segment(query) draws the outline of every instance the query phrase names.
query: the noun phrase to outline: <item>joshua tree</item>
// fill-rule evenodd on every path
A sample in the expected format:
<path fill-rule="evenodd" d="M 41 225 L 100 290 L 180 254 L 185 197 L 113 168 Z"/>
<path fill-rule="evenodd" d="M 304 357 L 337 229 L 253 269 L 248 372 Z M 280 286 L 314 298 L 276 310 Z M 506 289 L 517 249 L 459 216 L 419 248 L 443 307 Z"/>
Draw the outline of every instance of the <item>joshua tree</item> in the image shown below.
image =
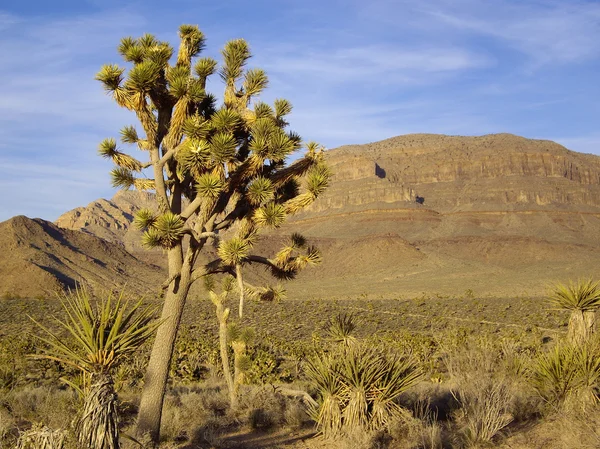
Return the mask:
<path fill-rule="evenodd" d="M 595 332 L 596 324 L 596 313 L 600 305 L 600 290 L 598 287 L 598 282 L 594 282 L 591 280 L 580 280 L 576 283 L 570 282 L 568 286 L 559 283 L 555 287 L 551 294 L 549 299 L 557 308 L 570 311 L 571 315 L 569 320 L 568 331 L 568 340 L 573 343 L 579 345 L 588 341 L 591 335 Z"/>
<path fill-rule="evenodd" d="M 117 366 L 138 349 L 155 331 L 160 322 L 153 320 L 154 309 L 141 309 L 141 300 L 130 307 L 122 300 L 123 294 L 115 300 L 110 296 L 93 306 L 87 290 L 80 288 L 63 298 L 63 306 L 66 313 L 66 319 L 57 321 L 73 339 L 67 341 L 38 323 L 48 336 L 39 338 L 51 347 L 43 356 L 77 368 L 82 372 L 86 384 L 81 391 L 84 398 L 83 410 L 76 427 L 77 437 L 80 447 L 87 449 L 119 449 L 119 437 L 117 403 L 112 374 Z"/>
<path fill-rule="evenodd" d="M 225 273 L 236 278 L 240 289 L 239 315 L 243 314 L 245 293 L 268 294 L 269 290 L 249 291 L 242 274 L 244 266 L 257 263 L 266 265 L 277 278 L 292 279 L 300 268 L 319 262 L 320 257 L 316 249 L 305 246 L 305 239 L 294 236 L 290 244 L 272 259 L 251 253 L 260 228 L 281 226 L 287 216 L 309 206 L 327 186 L 330 174 L 323 160 L 322 148 L 314 143 L 307 143 L 305 155 L 287 166 L 287 158 L 302 148 L 301 137 L 286 129 L 286 117 L 293 109 L 288 101 L 277 98 L 272 106 L 256 99 L 268 83 L 265 71 L 245 68 L 251 54 L 247 43 L 241 39 L 229 41 L 222 50 L 223 64 L 219 70 L 216 61 L 210 58 L 195 59 L 204 47 L 205 36 L 196 26 L 184 25 L 179 28 L 180 44 L 175 61 L 172 65 L 173 47 L 147 34 L 138 39 L 123 38 L 118 51 L 131 66 L 130 71 L 115 65 L 104 65 L 96 77 L 119 105 L 134 112 L 141 124 L 142 135 L 131 125 L 120 130 L 122 143 L 135 145 L 147 155 L 145 163 L 119 150 L 115 139 L 106 139 L 100 145 L 99 154 L 113 160 L 117 166 L 111 173 L 113 186 L 155 191 L 157 211 L 141 210 L 135 218 L 135 223 L 144 230 L 143 243 L 148 247 L 164 247 L 168 261 L 168 276 L 162 287 L 165 291 L 162 315 L 163 323 L 158 330 L 146 374 L 137 423 L 137 435 L 149 433 L 154 442 L 158 441 L 161 416 L 169 366 L 180 321 L 189 290 L 193 282 L 212 273 Z M 217 106 L 215 97 L 205 91 L 207 78 L 218 71 L 224 85 L 223 103 Z M 207 263 L 199 263 L 199 256 L 210 242 L 218 246 L 218 257 Z M 152 170 L 151 179 L 143 175 L 143 169 Z M 226 238 L 220 238 L 221 233 L 229 230 Z"/>

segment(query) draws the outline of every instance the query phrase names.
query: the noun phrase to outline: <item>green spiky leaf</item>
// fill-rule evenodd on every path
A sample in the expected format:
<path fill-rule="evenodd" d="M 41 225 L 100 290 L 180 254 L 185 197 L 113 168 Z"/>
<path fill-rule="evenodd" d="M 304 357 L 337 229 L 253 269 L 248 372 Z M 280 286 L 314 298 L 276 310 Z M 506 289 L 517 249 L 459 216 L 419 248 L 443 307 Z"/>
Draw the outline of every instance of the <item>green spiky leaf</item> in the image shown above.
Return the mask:
<path fill-rule="evenodd" d="M 261 205 L 270 201 L 274 198 L 275 191 L 272 183 L 269 179 L 262 177 L 258 177 L 251 181 L 248 188 L 246 195 L 250 204 L 255 205 Z"/>
<path fill-rule="evenodd" d="M 280 227 L 285 221 L 286 217 L 286 212 L 284 206 L 280 204 L 272 203 L 268 203 L 255 211 L 254 217 L 254 221 L 257 225 L 262 226 L 274 228 Z"/>
<path fill-rule="evenodd" d="M 197 76 L 202 80 L 204 80 L 216 72 L 217 65 L 217 61 L 211 58 L 202 58 L 197 61 L 194 67 L 194 71 Z"/>
<path fill-rule="evenodd" d="M 104 89 L 110 92 L 113 92 L 119 88 L 123 79 L 124 68 L 121 68 L 117 65 L 103 65 L 100 71 L 96 75 L 95 79 L 103 83 Z"/>
<path fill-rule="evenodd" d="M 233 238 L 229 240 L 224 240 L 219 243 L 218 254 L 219 256 L 225 264 L 234 266 L 241 263 L 248 254 L 250 248 L 247 242 L 238 238 Z"/>
<path fill-rule="evenodd" d="M 270 105 L 267 105 L 269 104 L 262 102 L 260 102 L 255 105 L 254 110 L 255 115 L 256 119 L 265 118 L 273 119 L 274 117 L 274 112 Z"/>
<path fill-rule="evenodd" d="M 152 227 L 153 228 L 149 228 L 143 233 L 141 241 L 143 247 L 147 249 L 151 249 L 159 247 L 162 245 L 161 235 L 156 229 Z"/>
<path fill-rule="evenodd" d="M 168 212 L 159 216 L 154 223 L 154 227 L 159 234 L 162 245 L 166 247 L 170 247 L 178 241 L 180 240 L 184 232 L 184 220 L 178 215 L 172 213 L 172 212 Z"/>
<path fill-rule="evenodd" d="M 223 190 L 225 184 L 224 183 L 220 176 L 214 173 L 205 173 L 197 178 L 197 182 L 196 191 L 201 197 L 214 199 L 218 197 Z"/>
<path fill-rule="evenodd" d="M 220 108 L 211 118 L 211 123 L 215 130 L 230 133 L 235 131 L 237 127 L 241 124 L 242 120 L 238 112 L 232 109 L 228 108 Z"/>
<path fill-rule="evenodd" d="M 235 157 L 236 153 L 237 143 L 232 133 L 224 132 L 218 132 L 210 139 L 210 149 L 213 160 L 217 163 L 224 163 L 228 162 Z"/>
<path fill-rule="evenodd" d="M 137 211 L 134 217 L 134 221 L 133 222 L 135 227 L 142 230 L 153 227 L 156 221 L 156 217 L 153 212 L 153 211 L 147 208 L 144 208 Z"/>
<path fill-rule="evenodd" d="M 300 249 L 304 248 L 307 242 L 306 238 L 300 234 L 298 233 L 292 233 L 290 237 L 291 243 L 292 248 L 296 249 Z"/>
<path fill-rule="evenodd" d="M 211 122 L 205 120 L 202 116 L 198 115 L 193 115 L 185 119 L 183 126 L 183 133 L 187 136 L 192 140 L 201 140 L 205 139 L 208 135 L 212 128 Z"/>
<path fill-rule="evenodd" d="M 135 179 L 131 171 L 125 168 L 121 167 L 117 167 L 110 171 L 111 181 L 111 185 L 116 188 L 127 189 L 134 185 Z"/>
<path fill-rule="evenodd" d="M 105 138 L 99 145 L 98 150 L 98 154 L 103 157 L 112 159 L 118 152 L 117 149 L 117 144 L 115 138 Z"/>
<path fill-rule="evenodd" d="M 231 83 L 237 80 L 241 77 L 244 67 L 247 61 L 251 56 L 248 44 L 244 39 L 236 39 L 227 42 L 222 52 L 224 64 L 220 72 L 221 78 L 227 83 Z"/>
<path fill-rule="evenodd" d="M 266 74 L 264 70 L 260 69 L 252 69 L 247 71 L 245 75 L 245 79 L 243 85 L 243 89 L 246 95 L 250 97 L 255 96 L 261 93 L 268 85 L 268 79 Z"/>
<path fill-rule="evenodd" d="M 137 91 L 144 92 L 150 91 L 154 86 L 161 72 L 161 67 L 153 61 L 143 61 L 136 65 L 130 70 L 127 82 L 127 86 Z"/>
<path fill-rule="evenodd" d="M 139 140 L 139 137 L 136 130 L 134 126 L 126 126 L 121 129 L 120 133 L 122 142 L 128 144 L 137 144 Z"/>
<path fill-rule="evenodd" d="M 279 98 L 274 101 L 275 115 L 278 120 L 281 120 L 292 112 L 292 105 L 288 100 Z"/>
<path fill-rule="evenodd" d="M 146 52 L 146 58 L 161 67 L 166 67 L 173 54 L 173 48 L 167 43 L 161 43 L 155 47 L 149 48 Z"/>
<path fill-rule="evenodd" d="M 550 302 L 560 309 L 571 310 L 590 311 L 600 309 L 600 290 L 598 287 L 599 283 L 589 280 L 580 280 L 575 283 L 571 281 L 569 285 L 557 284 L 550 296 Z"/>
<path fill-rule="evenodd" d="M 307 174 L 307 190 L 316 198 L 328 187 L 331 175 L 331 171 L 327 165 L 323 164 L 318 164 L 309 170 Z"/>

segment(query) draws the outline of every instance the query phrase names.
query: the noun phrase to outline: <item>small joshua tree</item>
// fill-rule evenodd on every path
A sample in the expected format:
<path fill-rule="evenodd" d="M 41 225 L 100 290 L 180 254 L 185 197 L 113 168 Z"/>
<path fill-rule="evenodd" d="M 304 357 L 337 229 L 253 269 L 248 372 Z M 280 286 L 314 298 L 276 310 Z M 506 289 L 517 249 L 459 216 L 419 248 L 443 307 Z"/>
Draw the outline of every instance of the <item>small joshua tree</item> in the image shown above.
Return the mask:
<path fill-rule="evenodd" d="M 595 331 L 596 325 L 596 313 L 600 305 L 600 290 L 598 287 L 598 282 L 594 282 L 591 280 L 580 280 L 576 283 L 570 282 L 568 286 L 560 283 L 556 285 L 550 296 L 550 300 L 557 308 L 570 311 L 571 315 L 569 320 L 568 331 L 568 340 L 572 343 L 580 345 L 588 341 Z"/>
<path fill-rule="evenodd" d="M 48 336 L 39 338 L 51 347 L 42 357 L 51 359 L 80 369 L 88 383 L 81 392 L 84 398 L 84 406 L 76 427 L 77 438 L 81 448 L 89 449 L 119 449 L 119 438 L 117 402 L 113 379 L 114 370 L 141 346 L 155 331 L 159 322 L 153 319 L 155 309 L 141 308 L 141 300 L 129 307 L 127 302 L 123 300 L 123 294 L 115 299 L 111 295 L 94 306 L 87 290 L 80 288 L 63 298 L 63 307 L 67 317 L 57 323 L 64 328 L 72 339 L 66 340 L 38 323 Z"/>
<path fill-rule="evenodd" d="M 96 76 L 118 105 L 134 112 L 141 125 L 141 134 L 133 125 L 121 129 L 121 143 L 134 145 L 146 155 L 146 161 L 141 161 L 118 149 L 116 139 L 106 139 L 100 144 L 99 153 L 117 165 L 111 173 L 113 186 L 127 189 L 132 187 L 155 193 L 157 210 L 141 210 L 135 218 L 135 223 L 144 231 L 143 240 L 144 246 L 165 248 L 168 261 L 168 277 L 162 286 L 165 291 L 162 315 L 163 323 L 158 330 L 146 374 L 137 421 L 137 435 L 148 434 L 157 444 L 169 368 L 177 333 L 189 290 L 193 282 L 213 273 L 224 273 L 236 278 L 240 292 L 239 316 L 243 315 L 246 286 L 243 275 L 243 267 L 252 264 L 265 264 L 277 278 L 292 279 L 299 270 L 320 261 L 319 253 L 298 236 L 292 238 L 289 245 L 273 258 L 252 254 L 260 229 L 281 227 L 288 215 L 298 212 L 313 202 L 327 188 L 330 173 L 323 160 L 322 148 L 316 143 L 306 143 L 304 156 L 288 165 L 287 158 L 303 147 L 301 137 L 286 129 L 292 104 L 283 99 L 276 99 L 272 106 L 257 99 L 268 83 L 265 71 L 245 68 L 251 56 L 248 44 L 241 38 L 227 42 L 222 52 L 223 62 L 221 67 L 211 58 L 197 58 L 204 46 L 205 36 L 196 26 L 182 25 L 179 30 L 180 43 L 175 59 L 173 47 L 149 34 L 136 39 L 129 37 L 122 39 L 118 51 L 130 66 L 129 71 L 116 65 L 104 65 Z M 218 106 L 215 97 L 206 91 L 207 78 L 217 72 L 224 84 L 223 102 Z M 201 264 L 199 256 L 210 243 L 218 245 L 218 258 Z M 144 168 L 152 172 L 149 179 L 143 175 Z M 227 238 L 220 238 L 228 230 Z"/>

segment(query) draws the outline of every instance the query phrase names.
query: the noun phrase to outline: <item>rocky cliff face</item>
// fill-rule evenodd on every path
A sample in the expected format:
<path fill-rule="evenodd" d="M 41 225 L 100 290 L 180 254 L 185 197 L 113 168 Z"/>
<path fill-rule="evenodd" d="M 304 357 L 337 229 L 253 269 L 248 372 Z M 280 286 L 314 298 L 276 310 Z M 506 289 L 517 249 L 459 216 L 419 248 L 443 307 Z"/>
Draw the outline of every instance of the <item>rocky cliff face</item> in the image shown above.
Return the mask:
<path fill-rule="evenodd" d="M 376 202 L 397 203 L 397 207 L 411 207 L 412 202 L 440 212 L 452 212 L 468 210 L 516 210 L 556 208 L 593 211 L 600 207 L 600 158 L 570 151 L 554 142 L 528 139 L 508 134 L 493 135 L 478 137 L 457 137 L 419 134 L 398 137 L 367 145 L 342 147 L 328 152 L 328 159 L 335 173 L 335 181 L 325 197 L 312 207 L 312 212 L 333 211 L 349 206 L 369 205 Z"/>
<path fill-rule="evenodd" d="M 600 157 L 576 153 L 550 141 L 528 139 L 508 134 L 464 137 L 419 134 L 398 137 L 366 145 L 345 146 L 328 151 L 327 158 L 335 174 L 329 189 L 310 209 L 292 218 L 287 225 L 276 231 L 261 243 L 262 251 L 272 255 L 279 247 L 276 240 L 294 231 L 302 232 L 322 249 L 324 262 L 319 268 L 303 272 L 297 281 L 288 283 L 289 297 L 368 295 L 399 296 L 423 293 L 458 294 L 466 290 L 495 295 L 544 294 L 548 283 L 584 276 L 596 276 L 600 258 Z M 60 226 L 80 230 L 113 241 L 120 241 L 138 256 L 157 261 L 163 256 L 139 251 L 139 232 L 131 228 L 134 211 L 148 205 L 149 198 L 134 192 L 120 192 L 110 201 L 100 200 L 65 214 L 57 221 Z"/>

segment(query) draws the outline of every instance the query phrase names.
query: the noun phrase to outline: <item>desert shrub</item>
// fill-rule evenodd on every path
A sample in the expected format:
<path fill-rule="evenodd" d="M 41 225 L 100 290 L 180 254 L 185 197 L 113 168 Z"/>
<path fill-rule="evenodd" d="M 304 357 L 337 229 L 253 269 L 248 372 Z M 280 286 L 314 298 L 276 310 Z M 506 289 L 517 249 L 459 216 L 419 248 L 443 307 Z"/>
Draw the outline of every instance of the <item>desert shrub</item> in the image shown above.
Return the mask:
<path fill-rule="evenodd" d="M 469 385 L 461 385 L 456 391 L 457 398 L 461 405 L 461 412 L 460 420 L 464 423 L 461 432 L 468 447 L 475 447 L 480 444 L 489 442 L 514 419 L 510 411 L 510 405 L 512 401 L 512 392 L 508 384 L 489 378 L 484 378 Z"/>
<path fill-rule="evenodd" d="M 251 429 L 268 429 L 284 423 L 285 419 L 285 413 L 287 406 L 287 399 L 270 386 L 258 387 L 249 387 L 245 388 L 240 401 L 240 413 L 245 421 Z"/>
<path fill-rule="evenodd" d="M 441 449 L 442 445 L 442 429 L 438 421 L 438 410 L 437 406 L 432 405 L 430 398 L 421 394 L 426 390 L 414 392 L 419 388 L 411 389 L 410 395 L 414 401 L 411 404 L 412 415 L 406 415 L 394 421 L 389 427 L 389 433 L 393 440 L 393 449 L 411 449 L 415 448 L 432 449 Z M 440 385 L 435 385 L 434 388 L 438 389 Z M 403 397 L 405 402 L 407 397 Z"/>
<path fill-rule="evenodd" d="M 313 417 L 320 432 L 327 437 L 334 436 L 340 433 L 347 433 L 349 429 L 362 428 L 367 431 L 375 431 L 385 428 L 394 419 L 408 412 L 397 403 L 398 396 L 420 380 L 422 373 L 414 359 L 392 355 L 387 356 L 379 349 L 357 345 L 341 347 L 331 353 L 318 355 L 307 362 L 305 369 L 308 378 L 313 384 L 318 393 L 318 405 L 313 411 Z"/>
<path fill-rule="evenodd" d="M 456 421 L 461 426 L 460 432 L 463 440 L 467 447 L 474 447 L 478 445 L 488 443 L 514 419 L 512 408 L 514 401 L 514 383 L 501 368 L 503 362 L 501 352 L 484 344 L 482 347 L 467 347 L 448 356 L 447 361 L 449 373 L 454 384 L 452 391 L 460 406 L 455 415 Z"/>
<path fill-rule="evenodd" d="M 251 384 L 262 384 L 271 383 L 290 382 L 292 379 L 292 374 L 283 365 L 283 359 L 264 346 L 259 344 L 254 346 L 248 350 L 249 365 L 245 373 L 246 381 Z"/>
<path fill-rule="evenodd" d="M 41 422 L 53 429 L 57 429 L 69 427 L 80 405 L 80 399 L 74 391 L 70 390 L 60 389 L 53 387 L 35 387 L 27 386 L 9 392 L 4 398 L 4 402 L 15 420 L 31 423 Z"/>
<path fill-rule="evenodd" d="M 166 398 L 163 410 L 163 417 L 161 423 L 161 442 L 179 442 L 192 440 L 208 421 L 215 419 L 220 419 L 223 425 L 228 421 L 224 418 L 229 408 L 227 397 L 220 389 L 204 389 L 180 387 L 172 390 Z"/>
<path fill-rule="evenodd" d="M 203 335 L 193 337 L 187 332 L 183 332 L 178 338 L 175 347 L 170 369 L 170 376 L 178 381 L 189 382 L 193 382 L 203 379 L 209 370 L 208 366 L 212 363 L 210 357 L 213 353 L 218 354 L 218 347 L 215 342 Z M 220 366 L 219 362 L 215 365 Z"/>
<path fill-rule="evenodd" d="M 575 346 L 568 343 L 558 344 L 548 351 L 539 355 L 532 365 L 531 374 L 531 382 L 536 391 L 549 406 L 554 409 L 567 405 L 571 407 L 576 406 L 585 406 L 598 403 L 600 390 L 600 345 L 595 341 Z"/>
<path fill-rule="evenodd" d="M 16 422 L 14 418 L 5 407 L 0 407 L 0 449 L 7 447 L 13 447 L 15 441 L 17 429 Z"/>

